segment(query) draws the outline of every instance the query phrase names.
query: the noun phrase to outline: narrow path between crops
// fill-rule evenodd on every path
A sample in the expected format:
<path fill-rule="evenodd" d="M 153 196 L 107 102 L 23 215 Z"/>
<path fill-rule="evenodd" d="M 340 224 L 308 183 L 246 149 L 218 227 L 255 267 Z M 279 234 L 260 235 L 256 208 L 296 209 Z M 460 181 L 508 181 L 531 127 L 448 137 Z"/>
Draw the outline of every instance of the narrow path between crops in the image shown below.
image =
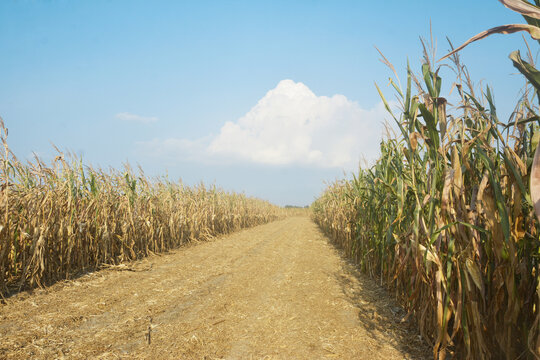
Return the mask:
<path fill-rule="evenodd" d="M 328 359 L 429 359 L 429 352 L 410 323 L 402 320 L 405 315 L 381 288 L 356 272 L 320 232 L 315 224 L 307 217 L 294 217 L 246 230 L 211 241 L 180 249 L 170 254 L 151 257 L 142 261 L 86 275 L 76 280 L 59 283 L 47 289 L 16 295 L 0 306 L 0 358 L 17 359 L 30 358 L 119 359 Z"/>

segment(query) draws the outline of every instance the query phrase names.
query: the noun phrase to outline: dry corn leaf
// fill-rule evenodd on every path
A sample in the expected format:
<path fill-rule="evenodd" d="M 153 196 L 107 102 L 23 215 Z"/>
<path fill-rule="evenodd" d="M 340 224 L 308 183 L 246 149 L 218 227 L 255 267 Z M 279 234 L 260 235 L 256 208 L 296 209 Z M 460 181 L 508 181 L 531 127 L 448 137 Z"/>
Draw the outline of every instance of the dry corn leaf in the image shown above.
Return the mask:
<path fill-rule="evenodd" d="M 496 34 L 507 34 L 524 31 L 529 33 L 531 37 L 537 40 L 540 40 L 540 28 L 532 25 L 524 24 L 509 24 L 495 27 L 484 31 L 472 37 L 460 46 L 438 60 L 439 62 L 448 58 L 461 50 L 471 43 L 485 38 L 491 35 Z"/>

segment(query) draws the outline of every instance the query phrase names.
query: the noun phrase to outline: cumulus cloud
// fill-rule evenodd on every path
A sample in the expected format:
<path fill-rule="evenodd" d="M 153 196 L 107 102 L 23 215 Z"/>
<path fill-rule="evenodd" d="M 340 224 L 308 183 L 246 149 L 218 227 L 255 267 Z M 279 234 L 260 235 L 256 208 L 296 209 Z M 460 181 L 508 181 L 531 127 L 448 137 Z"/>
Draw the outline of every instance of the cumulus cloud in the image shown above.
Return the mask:
<path fill-rule="evenodd" d="M 116 118 L 120 120 L 132 122 L 145 123 L 153 123 L 158 121 L 158 117 L 150 117 L 133 114 L 126 112 L 122 112 L 124 113 L 119 113 L 115 115 Z"/>
<path fill-rule="evenodd" d="M 316 96 L 305 84 L 283 79 L 275 88 L 271 90 L 246 114 L 235 121 L 229 121 L 224 124 L 217 135 L 195 140 L 177 139 L 171 138 L 164 140 L 155 139 L 145 144 L 153 152 L 160 155 L 175 154 L 191 160 L 197 156 L 199 160 L 218 159 L 226 159 L 230 161 L 245 162 L 273 165 L 304 165 L 313 167 L 355 169 L 361 159 L 373 160 L 378 156 L 384 121 L 386 114 L 382 103 L 370 110 L 362 109 L 357 102 L 348 100 L 344 95 L 324 96 Z"/>

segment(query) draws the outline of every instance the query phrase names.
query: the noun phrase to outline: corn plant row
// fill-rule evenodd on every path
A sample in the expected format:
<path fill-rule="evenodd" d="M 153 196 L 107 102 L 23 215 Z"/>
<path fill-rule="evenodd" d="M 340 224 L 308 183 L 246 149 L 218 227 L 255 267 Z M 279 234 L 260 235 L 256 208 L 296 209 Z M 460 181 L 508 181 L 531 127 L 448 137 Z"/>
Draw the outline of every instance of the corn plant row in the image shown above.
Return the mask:
<path fill-rule="evenodd" d="M 540 356 L 539 233 L 529 191 L 529 177 L 533 157 L 538 141 L 538 104 L 535 95 L 525 92 L 508 124 L 500 124 L 490 89 L 486 88 L 477 96 L 465 68 L 454 53 L 454 70 L 458 77 L 454 85 L 458 100 L 451 110 L 440 94 L 442 80 L 426 54 L 421 74 L 417 77 L 408 66 L 406 91 L 402 91 L 397 81 L 392 80 L 401 107 L 399 115 L 395 115 L 388 103 L 384 101 L 395 122 L 398 134 L 381 142 L 381 156 L 373 166 L 359 171 L 352 179 L 334 182 L 312 206 L 314 220 L 364 271 L 389 286 L 416 321 L 422 335 L 433 347 L 434 357 L 440 359 L 447 357 L 474 359 L 530 359 Z"/>
<path fill-rule="evenodd" d="M 83 166 L 80 160 L 73 157 L 68 162 L 61 154 L 49 167 L 37 158 L 32 162 L 22 165 L 10 151 L 6 141 L 6 130 L 1 122 L 0 127 L 4 149 L 1 162 L 0 215 L 0 296 L 28 287 L 40 286 L 84 272 L 97 269 L 106 264 L 115 264 L 144 257 L 152 253 L 164 252 L 194 240 L 202 240 L 278 219 L 284 215 L 283 209 L 261 200 L 202 185 L 191 187 L 163 179 L 150 180 L 141 172 L 136 176 L 128 165 L 123 172 L 113 170 L 105 171 Z"/>

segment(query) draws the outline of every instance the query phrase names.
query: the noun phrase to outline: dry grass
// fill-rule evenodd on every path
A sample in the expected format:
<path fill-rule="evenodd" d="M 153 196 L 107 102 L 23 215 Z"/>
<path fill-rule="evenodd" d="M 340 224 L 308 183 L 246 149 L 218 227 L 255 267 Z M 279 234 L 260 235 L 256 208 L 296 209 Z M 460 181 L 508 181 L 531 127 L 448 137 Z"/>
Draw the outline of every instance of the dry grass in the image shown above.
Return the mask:
<path fill-rule="evenodd" d="M 127 165 L 122 172 L 113 169 L 106 171 L 85 167 L 79 159 L 66 160 L 63 155 L 58 156 L 49 167 L 38 159 L 24 165 L 10 152 L 6 140 L 7 131 L 1 122 L 0 129 L 4 150 L 1 160 L 0 221 L 0 296 L 27 287 L 40 286 L 106 265 L 117 265 L 129 260 L 139 259 L 153 253 L 160 253 L 197 239 L 202 240 L 271 221 L 285 216 L 284 210 L 267 202 L 203 185 L 190 187 L 163 179 L 149 180 L 142 171 L 136 175 Z"/>

